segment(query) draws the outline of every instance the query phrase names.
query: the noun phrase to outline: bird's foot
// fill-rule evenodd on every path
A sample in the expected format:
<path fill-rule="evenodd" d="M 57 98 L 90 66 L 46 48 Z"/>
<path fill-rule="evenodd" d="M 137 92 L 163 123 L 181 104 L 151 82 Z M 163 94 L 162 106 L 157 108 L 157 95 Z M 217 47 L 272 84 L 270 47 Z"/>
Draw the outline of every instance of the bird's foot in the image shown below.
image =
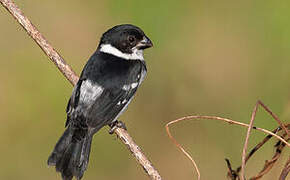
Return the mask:
<path fill-rule="evenodd" d="M 114 132 L 117 128 L 121 128 L 125 130 L 127 130 L 127 127 L 126 129 L 125 123 L 124 123 L 121 121 L 115 120 L 117 121 L 115 121 L 108 125 L 112 128 L 109 130 L 109 134 L 113 134 Z"/>

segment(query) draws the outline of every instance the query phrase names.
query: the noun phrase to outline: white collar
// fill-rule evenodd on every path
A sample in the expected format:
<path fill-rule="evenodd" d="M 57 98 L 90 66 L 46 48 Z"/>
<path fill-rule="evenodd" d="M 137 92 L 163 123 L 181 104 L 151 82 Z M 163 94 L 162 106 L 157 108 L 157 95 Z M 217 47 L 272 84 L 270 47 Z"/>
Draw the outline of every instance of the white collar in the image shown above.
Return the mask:
<path fill-rule="evenodd" d="M 143 54 L 143 50 L 139 50 L 136 48 L 133 49 L 133 53 L 131 54 L 121 52 L 121 51 L 114 47 L 110 44 L 102 44 L 100 50 L 102 52 L 114 55 L 115 56 L 128 60 L 144 60 Z"/>

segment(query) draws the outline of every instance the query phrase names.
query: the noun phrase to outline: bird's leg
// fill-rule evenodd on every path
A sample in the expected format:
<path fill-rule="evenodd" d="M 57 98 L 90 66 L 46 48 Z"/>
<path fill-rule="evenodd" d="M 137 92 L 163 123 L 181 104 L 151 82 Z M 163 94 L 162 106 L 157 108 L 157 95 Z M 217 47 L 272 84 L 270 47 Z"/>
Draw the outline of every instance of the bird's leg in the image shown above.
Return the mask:
<path fill-rule="evenodd" d="M 114 132 L 117 128 L 121 128 L 125 130 L 127 130 L 126 126 L 124 125 L 126 124 L 121 121 L 116 120 L 116 121 L 113 122 L 109 124 L 109 125 L 111 129 L 109 130 L 109 134 L 113 134 Z"/>

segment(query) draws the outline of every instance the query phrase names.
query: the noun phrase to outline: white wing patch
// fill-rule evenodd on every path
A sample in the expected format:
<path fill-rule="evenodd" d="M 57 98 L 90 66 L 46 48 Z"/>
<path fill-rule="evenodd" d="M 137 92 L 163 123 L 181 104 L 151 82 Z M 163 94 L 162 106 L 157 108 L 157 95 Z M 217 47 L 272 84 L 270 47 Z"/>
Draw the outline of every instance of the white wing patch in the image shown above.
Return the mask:
<path fill-rule="evenodd" d="M 130 89 L 130 85 L 125 85 L 121 88 L 125 91 L 129 91 Z"/>
<path fill-rule="evenodd" d="M 86 104 L 92 104 L 102 93 L 104 89 L 104 88 L 96 83 L 94 83 L 89 80 L 85 80 L 84 82 L 83 80 L 80 90 L 80 100 Z"/>
<path fill-rule="evenodd" d="M 100 50 L 102 52 L 109 54 L 111 54 L 118 57 L 128 60 L 144 60 L 143 54 L 143 50 L 138 50 L 140 49 L 134 48 L 132 49 L 133 53 L 131 54 L 121 52 L 121 51 L 109 44 L 102 44 Z"/>
<path fill-rule="evenodd" d="M 126 99 L 123 100 L 118 102 L 117 105 L 125 104 L 129 101 Z"/>
<path fill-rule="evenodd" d="M 134 83 L 125 85 L 122 87 L 123 90 L 128 91 L 131 89 L 133 89 L 137 87 L 139 83 L 137 82 Z"/>
<path fill-rule="evenodd" d="M 124 99 L 122 102 L 122 104 L 126 104 L 124 103 L 128 102 L 127 99 Z"/>
<path fill-rule="evenodd" d="M 136 88 L 138 86 L 138 82 L 134 82 L 136 83 L 132 83 L 131 86 L 132 89 Z"/>

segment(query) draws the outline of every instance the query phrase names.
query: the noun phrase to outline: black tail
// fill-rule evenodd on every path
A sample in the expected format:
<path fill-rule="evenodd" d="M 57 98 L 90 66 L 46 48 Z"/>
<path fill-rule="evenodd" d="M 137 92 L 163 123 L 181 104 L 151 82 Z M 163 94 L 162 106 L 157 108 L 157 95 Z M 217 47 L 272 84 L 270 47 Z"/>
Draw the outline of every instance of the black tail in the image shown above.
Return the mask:
<path fill-rule="evenodd" d="M 49 166 L 54 166 L 56 167 L 56 171 L 60 172 L 62 175 L 63 180 L 71 180 L 74 176 L 79 180 L 81 179 L 84 173 L 84 172 L 87 168 L 88 162 L 89 160 L 90 148 L 92 140 L 92 136 L 86 134 L 83 138 L 79 139 L 74 138 L 74 130 L 68 127 L 62 136 L 57 143 L 52 153 L 48 159 L 48 162 L 47 162 Z"/>

